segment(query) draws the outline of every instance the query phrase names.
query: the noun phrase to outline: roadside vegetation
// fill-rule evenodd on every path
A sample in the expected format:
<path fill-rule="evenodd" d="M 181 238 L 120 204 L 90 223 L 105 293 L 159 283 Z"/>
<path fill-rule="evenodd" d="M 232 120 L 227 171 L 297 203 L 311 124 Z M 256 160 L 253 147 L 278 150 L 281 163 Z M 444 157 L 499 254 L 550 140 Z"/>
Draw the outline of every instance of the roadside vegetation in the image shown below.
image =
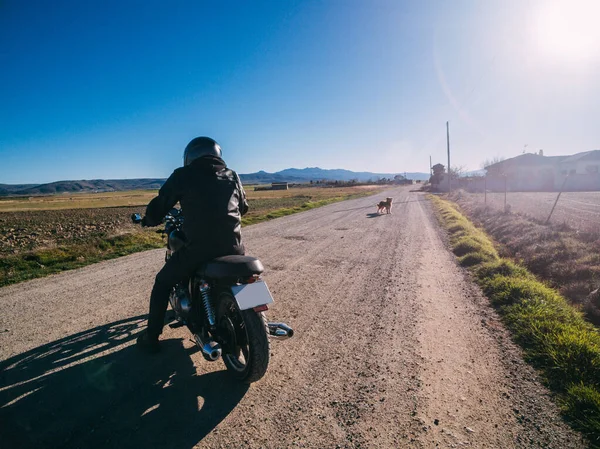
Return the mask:
<path fill-rule="evenodd" d="M 143 229 L 130 223 L 131 213 L 143 213 L 146 203 L 156 195 L 156 191 L 134 191 L 97 194 L 66 195 L 58 195 L 29 199 L 23 198 L 0 200 L 0 229 L 0 286 L 11 284 L 145 250 L 165 247 L 166 238 L 157 231 L 161 228 Z M 249 225 L 341 201 L 371 195 L 385 187 L 376 186 L 358 186 L 354 187 L 334 188 L 310 187 L 276 191 L 254 191 L 251 187 L 247 189 L 251 211 L 243 218 L 243 225 Z M 73 208 L 65 209 L 64 204 L 71 204 Z M 9 207 L 16 210 L 8 211 Z"/>
<path fill-rule="evenodd" d="M 451 202 L 431 196 L 441 225 L 449 232 L 450 245 L 462 266 L 468 267 L 477 282 L 499 312 L 517 343 L 522 346 L 527 361 L 540 370 L 546 383 L 556 394 L 565 416 L 572 426 L 587 435 L 593 447 L 600 448 L 600 334 L 597 328 L 583 318 L 583 314 L 554 289 L 541 282 L 525 267 L 501 256 L 486 233 L 472 224 Z"/>
<path fill-rule="evenodd" d="M 85 243 L 77 243 L 50 248 L 39 249 L 13 255 L 0 255 L 0 286 L 11 284 L 71 269 L 78 268 L 101 261 L 119 257 L 141 251 L 163 247 L 165 242 L 160 235 L 152 231 L 142 231 L 109 237 L 100 237 L 88 239 Z"/>

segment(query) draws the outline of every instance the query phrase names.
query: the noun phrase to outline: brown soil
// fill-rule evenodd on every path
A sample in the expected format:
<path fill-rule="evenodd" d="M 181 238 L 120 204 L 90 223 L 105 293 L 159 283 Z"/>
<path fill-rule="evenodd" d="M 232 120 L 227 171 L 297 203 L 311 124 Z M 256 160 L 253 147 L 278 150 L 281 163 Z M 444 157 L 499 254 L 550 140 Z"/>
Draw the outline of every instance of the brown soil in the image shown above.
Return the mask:
<path fill-rule="evenodd" d="M 130 218 L 131 214 L 143 211 L 144 207 L 118 207 L 114 208 L 76 209 L 36 211 L 6 212 L 0 213 L 0 255 L 15 254 L 25 251 L 74 243 L 81 243 L 97 237 L 109 236 L 126 232 L 132 232 L 138 228 L 131 223 Z"/>

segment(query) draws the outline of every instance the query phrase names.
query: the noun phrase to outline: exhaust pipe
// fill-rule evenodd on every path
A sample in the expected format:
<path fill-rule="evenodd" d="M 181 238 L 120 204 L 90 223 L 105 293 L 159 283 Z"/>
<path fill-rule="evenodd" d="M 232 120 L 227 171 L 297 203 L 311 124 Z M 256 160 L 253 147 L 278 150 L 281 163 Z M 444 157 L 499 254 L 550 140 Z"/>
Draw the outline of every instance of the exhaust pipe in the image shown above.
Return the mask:
<path fill-rule="evenodd" d="M 283 340 L 291 338 L 294 334 L 293 329 L 284 323 L 268 322 L 269 336 L 277 340 Z"/>
<path fill-rule="evenodd" d="M 194 334 L 194 338 L 196 343 L 200 349 L 205 359 L 209 361 L 214 361 L 218 360 L 221 356 L 222 350 L 219 344 L 211 339 L 205 342 L 203 342 L 201 338 L 198 334 Z"/>

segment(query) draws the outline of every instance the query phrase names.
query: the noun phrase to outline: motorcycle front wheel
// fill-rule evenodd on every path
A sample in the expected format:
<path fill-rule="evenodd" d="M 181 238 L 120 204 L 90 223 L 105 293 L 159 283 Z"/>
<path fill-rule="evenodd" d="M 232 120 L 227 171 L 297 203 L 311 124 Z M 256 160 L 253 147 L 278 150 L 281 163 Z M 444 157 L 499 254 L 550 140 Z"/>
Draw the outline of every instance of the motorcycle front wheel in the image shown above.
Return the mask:
<path fill-rule="evenodd" d="M 267 322 L 264 313 L 251 310 L 239 310 L 236 300 L 231 292 L 222 292 L 219 296 L 217 304 L 217 320 L 219 332 L 222 342 L 222 358 L 228 370 L 236 379 L 248 383 L 256 382 L 263 377 L 268 367 L 270 353 Z"/>

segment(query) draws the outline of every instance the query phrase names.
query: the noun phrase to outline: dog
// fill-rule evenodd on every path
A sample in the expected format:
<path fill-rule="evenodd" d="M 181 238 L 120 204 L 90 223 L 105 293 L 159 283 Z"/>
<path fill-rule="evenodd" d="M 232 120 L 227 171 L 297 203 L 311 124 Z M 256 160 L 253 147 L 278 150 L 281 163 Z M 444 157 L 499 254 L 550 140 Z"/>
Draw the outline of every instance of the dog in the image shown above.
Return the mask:
<path fill-rule="evenodd" d="M 380 201 L 377 205 L 377 209 L 378 207 L 377 213 L 380 213 L 385 211 L 387 214 L 391 214 L 393 198 L 389 197 L 387 197 L 385 201 Z"/>

